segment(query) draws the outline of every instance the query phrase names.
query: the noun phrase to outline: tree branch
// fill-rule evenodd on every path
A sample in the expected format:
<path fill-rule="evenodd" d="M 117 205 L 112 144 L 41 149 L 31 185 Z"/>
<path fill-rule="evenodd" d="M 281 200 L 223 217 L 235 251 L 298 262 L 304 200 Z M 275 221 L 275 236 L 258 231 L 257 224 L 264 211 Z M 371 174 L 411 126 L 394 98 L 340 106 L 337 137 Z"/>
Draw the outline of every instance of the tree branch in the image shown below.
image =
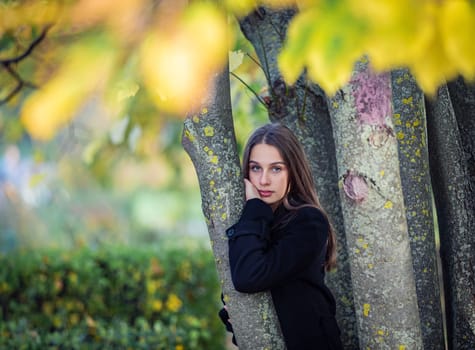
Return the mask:
<path fill-rule="evenodd" d="M 233 72 L 230 72 L 231 75 L 237 79 L 248 89 L 252 92 L 260 103 L 266 108 L 268 108 L 268 106 L 264 100 L 249 86 L 246 82 Z"/>
<path fill-rule="evenodd" d="M 16 57 L 8 59 L 2 60 L 0 60 L 0 61 L 4 66 L 12 64 L 17 63 L 29 56 L 31 53 L 35 48 L 37 46 L 44 40 L 47 34 L 47 33 L 52 26 L 53 25 L 49 24 L 43 29 L 41 33 L 28 47 L 22 54 Z"/>
<path fill-rule="evenodd" d="M 48 32 L 52 25 L 50 24 L 43 29 L 41 33 L 28 47 L 23 53 L 18 56 L 12 58 L 0 60 L 0 63 L 3 67 L 13 78 L 17 83 L 15 87 L 8 93 L 6 97 L 0 100 L 0 105 L 4 104 L 11 100 L 14 96 L 20 92 L 23 87 L 28 86 L 26 87 L 37 88 L 33 83 L 23 80 L 21 76 L 11 66 L 21 61 L 30 55 L 33 51 L 45 38 Z"/>

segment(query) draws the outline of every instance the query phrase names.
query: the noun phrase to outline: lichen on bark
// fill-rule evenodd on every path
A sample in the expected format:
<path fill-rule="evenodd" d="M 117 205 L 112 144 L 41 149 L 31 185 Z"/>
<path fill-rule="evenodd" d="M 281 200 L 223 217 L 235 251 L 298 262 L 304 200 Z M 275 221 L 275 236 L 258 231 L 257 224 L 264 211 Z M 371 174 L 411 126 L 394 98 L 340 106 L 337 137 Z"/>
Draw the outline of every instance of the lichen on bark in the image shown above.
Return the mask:
<path fill-rule="evenodd" d="M 415 286 L 399 169 L 397 158 L 397 142 L 394 136 L 388 133 L 386 142 L 374 148 L 369 141 L 369 137 L 376 128 L 392 128 L 391 113 L 391 92 L 389 76 L 374 76 L 368 70 L 367 62 L 363 60 L 356 65 L 353 78 L 363 75 L 379 85 L 383 84 L 385 93 L 376 101 L 369 96 L 364 105 L 356 105 L 354 97 L 365 93 L 357 89 L 366 89 L 371 82 L 354 79 L 328 101 L 336 146 L 338 174 L 341 180 L 341 198 L 345 228 L 348 245 L 361 349 L 384 348 L 392 348 L 422 349 L 422 341 Z M 358 201 L 347 196 L 343 188 L 343 178 L 349 174 L 354 174 L 365 179 L 369 189 L 366 198 Z M 360 114 L 363 110 L 379 123 L 361 123 L 362 118 Z M 374 117 L 371 113 L 372 106 L 378 106 L 379 112 L 387 114 Z"/>
<path fill-rule="evenodd" d="M 188 116 L 185 120 L 182 141 L 183 146 L 191 158 L 197 172 L 201 193 L 203 213 L 206 219 L 216 265 L 224 296 L 230 315 L 233 320 L 233 326 L 240 350 L 256 350 L 273 349 L 280 350 L 285 348 L 274 308 L 269 293 L 247 294 L 236 292 L 230 279 L 227 241 L 225 230 L 237 221 L 244 202 L 244 188 L 234 132 L 229 87 L 229 73 L 227 69 L 215 76 L 213 88 L 206 100 L 202 102 L 199 111 Z"/>
<path fill-rule="evenodd" d="M 432 192 L 429 169 L 429 158 L 427 146 L 426 121 L 426 114 L 423 93 L 417 85 L 415 80 L 405 68 L 391 72 L 394 134 L 397 139 L 401 179 L 412 255 L 421 324 L 425 350 L 445 349 L 442 316 L 439 274 L 436 257 L 437 251 L 436 246 L 434 220 L 432 209 Z"/>

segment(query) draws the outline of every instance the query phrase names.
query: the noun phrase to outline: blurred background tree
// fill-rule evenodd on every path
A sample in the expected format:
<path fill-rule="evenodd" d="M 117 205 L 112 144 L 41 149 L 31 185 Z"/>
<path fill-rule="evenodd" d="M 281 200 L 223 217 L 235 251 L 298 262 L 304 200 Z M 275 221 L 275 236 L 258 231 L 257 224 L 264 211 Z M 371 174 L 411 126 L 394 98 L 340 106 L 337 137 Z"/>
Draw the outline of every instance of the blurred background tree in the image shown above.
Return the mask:
<path fill-rule="evenodd" d="M 1 1 L 0 6 L 0 49 L 1 71 L 0 109 L 2 210 L 1 248 L 6 251 L 16 246 L 95 244 L 111 240 L 126 242 L 147 242 L 164 233 L 205 236 L 206 229 L 200 208 L 199 192 L 194 170 L 180 143 L 182 126 L 181 114 L 189 107 L 189 102 L 205 92 L 204 87 L 196 87 L 214 65 L 206 55 L 214 56 L 223 65 L 230 44 L 223 30 L 227 25 L 223 17 L 213 5 L 199 3 L 188 8 L 184 2 L 123 2 Z M 230 48 L 235 51 L 238 78 L 232 81 L 236 127 L 241 131 L 239 141 L 241 146 L 249 132 L 266 118 L 265 110 L 250 90 L 259 91 L 265 82 L 258 65 L 247 56 L 253 50 L 244 38 L 236 37 Z M 169 38 L 182 37 L 184 41 L 167 40 L 175 49 L 146 48 L 147 45 L 165 45 L 158 35 L 165 35 Z M 185 62 L 175 62 L 168 56 L 177 50 L 176 55 L 190 59 L 191 67 Z M 149 76 L 157 76 L 165 82 L 147 82 Z M 181 94 L 179 98 L 165 98 L 168 91 Z M 191 85 L 190 90 L 183 92 L 181 87 Z M 197 37 L 207 40 L 206 42 L 195 42 Z M 196 47 L 187 47 L 192 39 Z M 175 80 L 177 92 L 170 85 Z M 212 51 L 217 42 L 219 52 Z M 190 71 L 182 73 L 183 67 L 188 67 Z M 35 234 L 31 235 L 31 227 L 35 227 Z M 164 86 L 160 93 L 156 86 Z"/>

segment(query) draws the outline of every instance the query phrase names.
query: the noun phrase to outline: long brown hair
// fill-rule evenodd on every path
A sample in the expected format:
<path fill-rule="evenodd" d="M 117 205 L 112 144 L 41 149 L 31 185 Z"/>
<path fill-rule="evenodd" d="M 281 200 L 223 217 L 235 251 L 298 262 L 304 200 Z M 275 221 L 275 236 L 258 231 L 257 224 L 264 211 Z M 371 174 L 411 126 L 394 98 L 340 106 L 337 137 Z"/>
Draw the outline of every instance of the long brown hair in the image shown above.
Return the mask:
<path fill-rule="evenodd" d="M 281 124 L 275 123 L 270 123 L 262 126 L 255 130 L 248 140 L 244 150 L 242 164 L 244 177 L 249 179 L 249 160 L 251 151 L 254 146 L 258 144 L 266 144 L 276 147 L 280 153 L 289 171 L 289 180 L 287 193 L 282 202 L 286 209 L 293 211 L 305 206 L 312 206 L 318 208 L 325 216 L 329 224 L 328 240 L 325 264 L 326 271 L 336 267 L 336 236 L 327 214 L 320 204 L 311 172 L 309 163 L 301 145 L 291 130 Z"/>

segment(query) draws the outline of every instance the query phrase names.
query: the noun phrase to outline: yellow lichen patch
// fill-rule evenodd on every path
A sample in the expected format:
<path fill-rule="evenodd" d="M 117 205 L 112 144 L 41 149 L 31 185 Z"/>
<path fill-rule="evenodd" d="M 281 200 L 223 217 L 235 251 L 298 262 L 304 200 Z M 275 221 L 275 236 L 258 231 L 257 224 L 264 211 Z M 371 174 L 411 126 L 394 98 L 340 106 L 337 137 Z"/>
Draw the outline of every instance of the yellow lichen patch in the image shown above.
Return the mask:
<path fill-rule="evenodd" d="M 412 96 L 408 98 L 403 98 L 402 100 L 403 104 L 409 105 L 412 104 L 413 100 L 413 97 Z"/>
<path fill-rule="evenodd" d="M 214 128 L 211 126 L 206 126 L 204 129 L 205 136 L 210 137 L 212 137 L 214 134 Z"/>
<path fill-rule="evenodd" d="M 374 265 L 371 263 L 370 262 L 367 266 L 369 269 L 373 269 Z"/>
<path fill-rule="evenodd" d="M 366 317 L 368 317 L 370 312 L 370 304 L 366 303 L 364 304 L 363 305 L 363 315 Z"/>
<path fill-rule="evenodd" d="M 209 185 L 211 186 L 209 187 L 214 187 L 215 183 L 215 181 L 214 180 L 210 180 Z"/>
<path fill-rule="evenodd" d="M 200 120 L 200 118 L 196 115 L 195 114 L 192 118 L 192 119 L 194 123 L 198 123 Z"/>
<path fill-rule="evenodd" d="M 421 120 L 417 119 L 413 122 L 413 127 L 416 127 L 420 125 L 420 121 Z"/>
<path fill-rule="evenodd" d="M 381 336 L 384 336 L 385 335 L 385 331 L 381 329 L 379 329 L 378 331 L 377 329 L 377 334 Z"/>
<path fill-rule="evenodd" d="M 332 107 L 335 109 L 337 109 L 339 106 L 338 102 L 334 101 L 332 103 Z"/>
<path fill-rule="evenodd" d="M 216 164 L 218 163 L 218 157 L 216 156 L 212 156 L 210 160 L 211 163 Z"/>
<path fill-rule="evenodd" d="M 346 305 L 350 305 L 351 303 L 349 299 L 345 296 L 342 296 L 340 299 L 343 304 Z"/>
<path fill-rule="evenodd" d="M 203 109 L 202 107 L 201 114 L 203 115 L 208 113 L 208 110 L 205 106 Z"/>
<path fill-rule="evenodd" d="M 399 140 L 403 140 L 405 136 L 404 133 L 400 131 L 400 132 L 397 133 L 397 139 Z"/>
<path fill-rule="evenodd" d="M 389 200 L 384 204 L 384 208 L 389 209 L 391 209 L 393 206 L 393 202 Z"/>
<path fill-rule="evenodd" d="M 195 141 L 195 137 L 193 136 L 189 130 L 185 130 L 185 137 L 189 139 L 192 143 L 193 142 Z"/>
<path fill-rule="evenodd" d="M 399 350 L 406 350 L 407 349 L 405 345 L 399 345 Z"/>
<path fill-rule="evenodd" d="M 223 213 L 221 216 L 221 218 L 223 221 L 227 219 L 227 213 Z"/>

